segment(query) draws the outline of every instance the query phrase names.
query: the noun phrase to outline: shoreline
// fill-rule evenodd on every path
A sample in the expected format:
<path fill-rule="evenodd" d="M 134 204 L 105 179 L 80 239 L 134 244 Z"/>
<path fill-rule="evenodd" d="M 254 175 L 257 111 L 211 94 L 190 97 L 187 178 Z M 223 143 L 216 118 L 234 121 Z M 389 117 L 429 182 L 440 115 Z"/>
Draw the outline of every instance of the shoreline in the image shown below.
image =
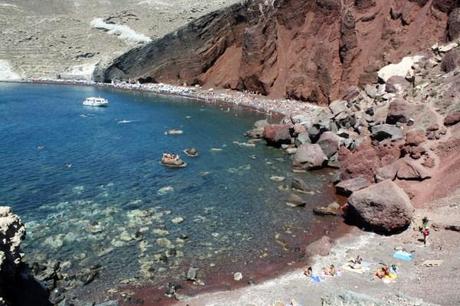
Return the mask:
<path fill-rule="evenodd" d="M 132 84 L 124 82 L 114 83 L 100 83 L 92 81 L 78 81 L 50 79 L 20 79 L 22 80 L 0 81 L 0 83 L 34 84 L 55 85 L 82 86 L 91 86 L 99 88 L 105 88 L 122 90 L 128 92 L 146 92 L 161 96 L 174 97 L 195 100 L 212 105 L 219 105 L 221 104 L 246 107 L 254 111 L 264 113 L 271 117 L 283 116 L 287 116 L 291 114 L 307 112 L 328 108 L 327 106 L 320 106 L 309 103 L 296 100 L 286 99 L 273 99 L 260 95 L 247 92 L 243 92 L 226 89 L 219 89 L 171 85 L 162 83 Z"/>

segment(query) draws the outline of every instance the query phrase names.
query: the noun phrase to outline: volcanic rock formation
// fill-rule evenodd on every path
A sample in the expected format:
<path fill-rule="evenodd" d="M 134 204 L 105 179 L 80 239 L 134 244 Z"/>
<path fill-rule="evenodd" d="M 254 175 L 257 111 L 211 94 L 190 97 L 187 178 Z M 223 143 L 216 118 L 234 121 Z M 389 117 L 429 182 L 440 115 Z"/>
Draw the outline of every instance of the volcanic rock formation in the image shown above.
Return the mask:
<path fill-rule="evenodd" d="M 371 83 L 377 81 L 377 68 L 432 45 L 436 42 L 456 37 L 458 33 L 458 1 L 450 0 L 417 1 L 409 0 L 281 0 L 261 1 L 256 0 L 234 5 L 228 8 L 206 15 L 175 32 L 142 47 L 134 49 L 118 58 L 106 68 L 100 65 L 93 76 L 99 81 L 122 80 L 138 80 L 142 82 L 159 82 L 229 88 L 239 90 L 246 90 L 277 98 L 288 97 L 325 105 L 340 96 L 351 85 Z"/>

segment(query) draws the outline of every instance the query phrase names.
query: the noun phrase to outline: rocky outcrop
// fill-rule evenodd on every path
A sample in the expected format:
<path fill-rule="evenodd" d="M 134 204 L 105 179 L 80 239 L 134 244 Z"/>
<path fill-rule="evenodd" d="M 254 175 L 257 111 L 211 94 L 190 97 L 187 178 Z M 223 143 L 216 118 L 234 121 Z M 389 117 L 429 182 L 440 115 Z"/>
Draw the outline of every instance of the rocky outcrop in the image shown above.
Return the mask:
<path fill-rule="evenodd" d="M 99 67 L 94 75 L 97 81 L 124 80 L 138 80 L 142 82 L 161 82 L 192 85 L 199 84 L 208 87 L 219 87 L 256 92 L 273 97 L 287 97 L 324 105 L 344 95 L 350 85 L 363 84 L 376 81 L 378 67 L 390 61 L 396 62 L 404 56 L 432 45 L 446 36 L 448 15 L 453 8 L 441 1 L 388 1 L 288 0 L 266 1 L 258 0 L 244 2 L 207 15 L 172 33 L 143 47 L 132 50 L 118 58 L 107 67 Z"/>
<path fill-rule="evenodd" d="M 49 295 L 48 291 L 35 280 L 22 260 L 21 244 L 26 234 L 25 226 L 19 217 L 13 213 L 10 207 L 0 206 L 0 305 L 29 305 L 46 306 L 51 305 L 48 299 Z"/>
<path fill-rule="evenodd" d="M 0 299 L 2 298 L 7 301 L 10 299 L 8 289 L 13 284 L 17 282 L 21 268 L 22 255 L 20 249 L 21 242 L 25 237 L 25 227 L 18 216 L 14 215 L 9 207 L 2 206 L 0 209 Z"/>
<path fill-rule="evenodd" d="M 355 192 L 349 198 L 348 202 L 350 209 L 348 216 L 351 221 L 362 225 L 374 231 L 389 234 L 400 232 L 405 229 L 410 225 L 414 210 L 407 194 L 391 180 L 387 180 Z"/>

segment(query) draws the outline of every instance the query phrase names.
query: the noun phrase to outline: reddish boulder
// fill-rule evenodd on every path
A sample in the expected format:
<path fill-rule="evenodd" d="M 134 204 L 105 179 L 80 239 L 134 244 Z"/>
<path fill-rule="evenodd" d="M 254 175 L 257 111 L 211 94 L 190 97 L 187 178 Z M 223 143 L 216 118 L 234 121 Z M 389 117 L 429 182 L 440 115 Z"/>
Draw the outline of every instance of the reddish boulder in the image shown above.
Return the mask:
<path fill-rule="evenodd" d="M 331 238 L 327 236 L 324 236 L 318 240 L 311 243 L 305 248 L 305 255 L 308 259 L 312 257 L 317 255 L 322 256 L 328 256 L 332 247 L 332 242 Z"/>
<path fill-rule="evenodd" d="M 272 124 L 274 125 L 268 125 L 264 127 L 263 137 L 269 145 L 277 146 L 277 147 L 281 145 L 282 144 L 291 144 L 290 126 L 286 125 L 276 124 Z"/>
<path fill-rule="evenodd" d="M 362 176 L 357 177 L 339 182 L 335 187 L 336 189 L 336 193 L 339 194 L 346 196 L 350 196 L 353 192 L 363 189 L 371 185 L 371 183 L 366 178 Z"/>
<path fill-rule="evenodd" d="M 410 106 L 405 100 L 398 98 L 399 99 L 395 99 L 390 103 L 387 116 L 386 123 L 391 124 L 395 124 L 398 122 L 403 123 L 407 123 L 409 119 L 410 115 L 409 116 L 410 110 Z"/>
<path fill-rule="evenodd" d="M 362 143 L 355 151 L 351 151 L 343 147 L 340 148 L 339 153 L 339 161 L 341 165 L 341 179 L 345 180 L 359 176 L 363 176 L 368 180 L 373 182 L 374 176 L 374 171 L 380 167 L 380 159 L 375 148 L 369 143 Z"/>
<path fill-rule="evenodd" d="M 447 126 L 451 126 L 457 124 L 459 121 L 460 123 L 460 111 L 456 111 L 458 112 L 454 112 L 446 116 L 444 120 L 444 125 Z"/>
<path fill-rule="evenodd" d="M 414 180 L 421 181 L 432 177 L 422 168 L 413 162 L 406 160 L 401 160 L 401 163 L 399 163 L 399 168 L 397 172 L 397 177 L 398 179 L 407 180 Z"/>
<path fill-rule="evenodd" d="M 406 145 L 413 146 L 417 146 L 421 144 L 427 140 L 427 139 L 423 130 L 411 130 L 406 133 Z"/>
<path fill-rule="evenodd" d="M 307 170 L 320 168 L 324 166 L 328 160 L 326 155 L 324 153 L 321 148 L 318 144 L 311 144 L 307 143 L 301 145 L 297 150 L 293 160 L 293 167 L 297 169 Z"/>
<path fill-rule="evenodd" d="M 400 232 L 406 229 L 410 224 L 414 213 L 414 209 L 407 194 L 391 180 L 387 180 L 355 192 L 349 198 L 348 203 L 350 208 L 347 214 L 348 219 L 353 222 L 379 233 L 392 234 Z"/>

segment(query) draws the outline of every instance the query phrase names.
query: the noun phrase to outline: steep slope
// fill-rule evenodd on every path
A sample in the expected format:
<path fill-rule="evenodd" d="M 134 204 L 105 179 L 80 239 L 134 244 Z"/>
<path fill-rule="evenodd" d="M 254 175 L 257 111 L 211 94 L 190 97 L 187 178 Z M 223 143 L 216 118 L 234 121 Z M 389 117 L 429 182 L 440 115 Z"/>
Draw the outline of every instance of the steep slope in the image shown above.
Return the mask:
<path fill-rule="evenodd" d="M 200 1 L 178 0 L 106 0 L 102 1 L 86 0 L 43 0 L 39 1 L 21 0 L 0 0 L 0 80 L 6 78 L 2 76 L 2 66 L 8 65 L 18 77 L 29 78 L 86 78 L 91 77 L 93 67 L 98 61 L 112 58 L 123 54 L 138 43 L 128 36 L 141 37 L 144 41 L 161 37 L 193 20 L 217 9 L 228 6 L 238 0 L 214 0 Z M 98 18 L 103 22 L 94 23 Z"/>
<path fill-rule="evenodd" d="M 363 84 L 375 81 L 377 68 L 443 40 L 447 40 L 447 27 L 448 15 L 460 2 L 453 0 L 276 0 L 267 1 L 257 0 L 244 2 L 202 17 L 177 31 L 142 47 L 132 50 L 118 58 L 106 69 L 99 69 L 95 76 L 99 81 L 122 80 L 139 80 L 143 82 L 162 82 L 193 85 L 200 84 L 209 87 L 221 87 L 256 92 L 273 97 L 287 97 L 325 105 L 332 99 L 339 97 L 350 85 Z"/>

